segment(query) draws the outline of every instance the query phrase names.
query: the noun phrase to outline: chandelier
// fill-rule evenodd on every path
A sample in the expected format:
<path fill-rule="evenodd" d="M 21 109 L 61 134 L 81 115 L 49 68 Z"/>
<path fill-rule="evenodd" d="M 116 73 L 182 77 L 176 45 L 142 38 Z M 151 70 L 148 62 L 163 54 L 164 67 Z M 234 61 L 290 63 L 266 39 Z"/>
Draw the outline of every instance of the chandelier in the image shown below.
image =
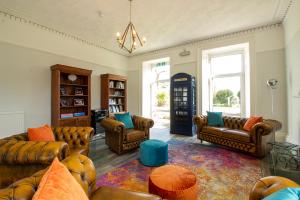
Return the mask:
<path fill-rule="evenodd" d="M 118 32 L 116 35 L 117 37 L 117 41 L 121 49 L 123 49 L 131 53 L 135 50 L 138 45 L 142 46 L 145 44 L 146 40 L 145 36 L 142 40 L 141 40 L 139 35 L 136 30 L 132 22 L 131 21 L 131 6 L 132 0 L 129 0 L 130 4 L 130 19 L 129 23 L 126 28 L 123 34 L 122 35 Z"/>

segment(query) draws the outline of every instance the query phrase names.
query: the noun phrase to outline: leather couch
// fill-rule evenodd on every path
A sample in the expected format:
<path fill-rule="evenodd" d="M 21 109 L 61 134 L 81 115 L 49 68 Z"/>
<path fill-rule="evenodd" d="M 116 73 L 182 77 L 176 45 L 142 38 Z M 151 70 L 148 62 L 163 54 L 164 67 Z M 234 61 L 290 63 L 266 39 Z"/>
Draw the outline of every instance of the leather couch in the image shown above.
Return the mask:
<path fill-rule="evenodd" d="M 249 197 L 249 200 L 260 200 L 270 195 L 275 192 L 285 188 L 292 187 L 300 187 L 300 185 L 293 181 L 283 177 L 275 176 L 271 176 L 262 178 L 258 181 L 257 181 L 251 190 Z"/>
<path fill-rule="evenodd" d="M 281 128 L 281 123 L 275 120 L 263 120 L 263 122 L 255 124 L 249 132 L 242 129 L 248 118 L 230 117 L 224 116 L 223 119 L 224 123 L 224 127 L 216 127 L 208 126 L 207 121 L 207 116 L 202 115 L 193 118 L 194 122 L 197 126 L 197 138 L 201 140 L 202 143 L 202 140 L 221 145 L 241 151 L 251 154 L 257 157 L 263 157 L 269 152 L 271 147 L 268 142 L 274 141 L 275 137 L 275 131 L 280 130 Z"/>
<path fill-rule="evenodd" d="M 73 154 L 62 161 L 61 161 L 69 170 L 73 176 L 82 187 L 88 196 L 92 200 L 121 200 L 119 199 L 134 200 L 142 199 L 151 200 L 160 200 L 161 198 L 157 196 L 145 193 L 124 190 L 116 188 L 108 187 L 95 188 L 96 176 L 96 172 L 92 161 L 87 157 L 83 155 L 77 154 Z M 20 180 L 3 189 L 0 189 L 0 200 L 30 200 L 33 196 L 37 189 L 41 179 L 47 169 L 42 170 L 37 172 L 31 176 Z"/>
<path fill-rule="evenodd" d="M 80 153 L 84 155 L 89 155 L 89 143 L 94 131 L 89 127 L 53 127 L 52 129 L 56 139 L 56 142 L 40 142 L 28 141 L 27 133 L 18 134 L 0 140 L 0 175 L 0 188 L 5 187 L 19 179 L 30 176 L 34 173 L 42 169 L 45 169 L 52 161 L 56 156 L 60 160 L 64 159 L 69 155 L 75 153 Z"/>
<path fill-rule="evenodd" d="M 140 143 L 144 141 L 149 139 L 149 136 L 150 128 L 152 128 L 154 124 L 153 120 L 137 116 L 132 116 L 132 120 L 134 125 L 134 129 L 126 129 L 124 124 L 123 123 L 116 120 L 112 117 L 103 119 L 101 122 L 101 126 L 105 129 L 105 141 L 107 145 L 108 145 L 110 149 L 118 154 L 121 154 L 128 151 L 139 147 Z"/>

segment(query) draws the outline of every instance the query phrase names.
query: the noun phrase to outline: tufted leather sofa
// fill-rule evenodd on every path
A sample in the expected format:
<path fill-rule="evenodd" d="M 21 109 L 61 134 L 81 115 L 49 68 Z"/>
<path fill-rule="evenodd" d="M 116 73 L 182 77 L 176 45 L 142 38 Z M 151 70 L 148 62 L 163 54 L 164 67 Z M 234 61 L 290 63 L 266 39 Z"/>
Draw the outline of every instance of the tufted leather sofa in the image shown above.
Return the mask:
<path fill-rule="evenodd" d="M 30 176 L 36 172 L 47 167 L 52 161 L 56 157 L 62 160 L 72 153 L 80 153 L 85 155 L 89 155 L 89 141 L 93 134 L 93 129 L 89 127 L 53 127 L 52 129 L 56 139 L 56 142 L 40 142 L 28 141 L 27 133 L 18 134 L 0 140 L 0 174 L 6 174 L 0 176 L 0 188 L 5 187 L 19 179 Z"/>
<path fill-rule="evenodd" d="M 134 129 L 125 129 L 125 125 L 123 123 L 116 120 L 112 117 L 104 119 L 101 121 L 101 125 L 105 130 L 105 141 L 107 145 L 108 145 L 110 149 L 118 154 L 121 154 L 132 149 L 138 148 L 140 143 L 144 141 L 149 139 L 149 134 L 150 128 L 152 128 L 154 124 L 153 120 L 137 116 L 132 116 L 132 120 L 134 125 Z"/>
<path fill-rule="evenodd" d="M 249 197 L 249 200 L 260 200 L 270 195 L 275 192 L 288 187 L 300 187 L 300 185 L 293 181 L 283 177 L 275 176 L 270 176 L 262 178 L 258 181 L 257 181 L 251 190 Z"/>
<path fill-rule="evenodd" d="M 263 122 L 255 124 L 252 128 L 250 132 L 243 130 L 243 127 L 247 120 L 247 118 L 231 117 L 224 116 L 223 119 L 225 127 L 214 127 L 208 126 L 207 121 L 207 116 L 202 115 L 193 118 L 194 122 L 197 126 L 197 138 L 202 141 L 206 141 L 217 144 L 249 153 L 257 157 L 263 157 L 269 152 L 271 147 L 267 143 L 275 140 L 275 131 L 280 130 L 281 128 L 281 123 L 275 120 L 264 120 Z"/>
<path fill-rule="evenodd" d="M 141 199 L 156 200 L 160 200 L 161 198 L 157 196 L 149 194 L 143 193 L 124 190 L 116 188 L 108 187 L 101 187 L 96 189 L 95 185 L 96 179 L 96 172 L 93 163 L 90 159 L 83 155 L 77 154 L 73 154 L 62 161 L 61 161 L 69 170 L 78 183 L 80 184 L 88 196 L 92 200 L 115 200 L 119 199 L 136 200 Z M 30 200 L 33 196 L 37 189 L 42 177 L 47 169 L 42 170 L 37 172 L 31 176 L 20 180 L 3 189 L 0 189 L 0 200 Z"/>

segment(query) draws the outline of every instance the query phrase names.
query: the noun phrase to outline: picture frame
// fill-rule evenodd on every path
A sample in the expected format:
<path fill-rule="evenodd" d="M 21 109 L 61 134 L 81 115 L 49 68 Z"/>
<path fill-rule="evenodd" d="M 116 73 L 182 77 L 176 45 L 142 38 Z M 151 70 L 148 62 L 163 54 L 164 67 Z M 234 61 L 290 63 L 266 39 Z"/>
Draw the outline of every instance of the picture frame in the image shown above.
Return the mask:
<path fill-rule="evenodd" d="M 74 99 L 74 106 L 83 106 L 84 104 L 84 99 Z"/>
<path fill-rule="evenodd" d="M 81 96 L 79 95 L 84 95 L 83 90 L 82 88 L 78 87 L 76 87 L 75 89 L 75 93 L 74 91 L 75 95 Z"/>
<path fill-rule="evenodd" d="M 63 87 L 61 87 L 60 90 L 60 94 L 63 95 L 67 95 L 66 89 Z"/>
<path fill-rule="evenodd" d="M 68 103 L 69 102 L 65 99 L 60 99 L 60 104 L 62 107 L 66 107 L 69 106 Z"/>

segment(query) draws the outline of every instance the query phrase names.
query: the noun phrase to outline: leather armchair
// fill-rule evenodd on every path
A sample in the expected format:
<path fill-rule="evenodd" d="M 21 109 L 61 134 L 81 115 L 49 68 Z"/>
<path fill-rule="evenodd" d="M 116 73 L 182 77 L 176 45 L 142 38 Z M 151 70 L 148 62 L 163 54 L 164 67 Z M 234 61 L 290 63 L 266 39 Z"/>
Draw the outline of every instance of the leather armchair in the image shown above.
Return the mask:
<path fill-rule="evenodd" d="M 300 187 L 300 185 L 293 181 L 289 179 L 283 177 L 275 176 L 271 176 L 262 178 L 258 181 L 257 181 L 251 190 L 249 197 L 249 200 L 260 200 L 270 195 L 275 192 L 288 187 Z"/>
<path fill-rule="evenodd" d="M 281 128 L 281 123 L 275 120 L 267 119 L 260 123 L 255 124 L 249 132 L 242 129 L 248 118 L 231 117 L 223 116 L 224 127 L 212 127 L 208 126 L 207 116 L 202 115 L 193 118 L 194 122 L 197 126 L 197 139 L 203 140 L 225 146 L 245 152 L 249 153 L 257 157 L 264 157 L 270 150 L 270 145 L 267 143 L 275 140 L 275 131 L 280 130 Z"/>
<path fill-rule="evenodd" d="M 89 127 L 53 127 L 52 129 L 56 139 L 56 142 L 42 142 L 28 141 L 27 133 L 18 134 L 0 140 L 0 174 L 5 174 L 5 176 L 0 176 L 0 188 L 5 187 L 14 182 L 25 177 L 28 177 L 51 164 L 52 160 L 56 157 L 60 160 L 64 159 L 69 155 L 75 153 L 80 153 L 86 155 L 89 153 L 89 141 L 93 134 L 93 129 Z"/>
<path fill-rule="evenodd" d="M 95 188 L 96 176 L 96 172 L 93 163 L 90 159 L 83 155 L 77 154 L 73 154 L 62 161 L 61 161 L 69 170 L 78 183 L 80 184 L 88 196 L 92 200 L 118 200 L 122 199 L 133 200 L 143 199 L 152 200 L 160 200 L 161 198 L 157 196 L 145 193 L 136 192 L 124 190 L 116 188 L 108 187 Z M 48 169 L 44 169 L 37 172 L 30 177 L 25 178 L 18 181 L 12 184 L 6 188 L 0 190 L 0 200 L 30 200 L 33 196 L 37 189 L 42 177 L 47 170 Z"/>
<path fill-rule="evenodd" d="M 104 119 L 101 121 L 101 125 L 105 130 L 105 141 L 107 145 L 108 145 L 110 149 L 118 154 L 121 154 L 128 151 L 132 149 L 138 148 L 140 143 L 144 141 L 149 139 L 149 136 L 150 128 L 152 128 L 154 124 L 153 120 L 137 116 L 132 116 L 132 120 L 134 125 L 134 129 L 125 129 L 125 125 L 121 122 L 118 121 L 113 118 L 108 118 Z"/>

